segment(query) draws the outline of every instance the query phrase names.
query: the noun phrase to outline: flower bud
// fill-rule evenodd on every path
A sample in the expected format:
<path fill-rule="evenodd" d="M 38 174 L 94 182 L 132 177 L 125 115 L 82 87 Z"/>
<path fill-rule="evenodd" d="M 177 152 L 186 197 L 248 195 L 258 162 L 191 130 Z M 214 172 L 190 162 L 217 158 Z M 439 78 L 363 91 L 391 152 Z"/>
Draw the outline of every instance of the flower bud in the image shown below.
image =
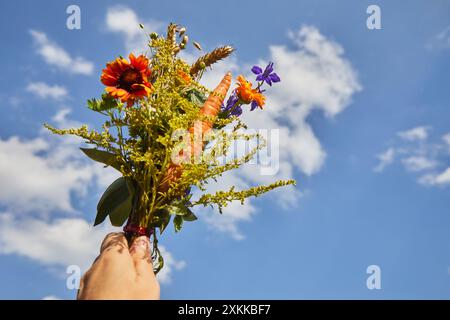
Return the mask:
<path fill-rule="evenodd" d="M 183 27 L 178 30 L 180 37 L 183 36 L 186 31 L 186 29 L 187 28 Z"/>
<path fill-rule="evenodd" d="M 158 34 L 156 32 L 152 32 L 151 34 L 150 32 L 150 37 L 151 39 L 156 40 L 158 38 Z"/>
<path fill-rule="evenodd" d="M 186 35 L 184 35 L 182 41 L 182 43 L 186 45 L 188 41 L 188 36 Z"/>

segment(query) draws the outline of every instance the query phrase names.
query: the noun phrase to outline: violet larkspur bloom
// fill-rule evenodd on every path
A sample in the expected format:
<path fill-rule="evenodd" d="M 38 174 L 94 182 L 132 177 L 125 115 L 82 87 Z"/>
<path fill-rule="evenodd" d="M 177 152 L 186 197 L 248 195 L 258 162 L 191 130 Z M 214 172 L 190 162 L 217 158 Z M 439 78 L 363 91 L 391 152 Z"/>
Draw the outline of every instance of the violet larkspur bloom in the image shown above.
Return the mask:
<path fill-rule="evenodd" d="M 231 110 L 230 115 L 236 116 L 240 116 L 241 115 L 243 110 L 242 110 L 241 106 L 235 105 L 239 102 L 239 98 L 237 95 L 235 91 L 233 91 L 233 92 L 228 99 L 226 104 L 222 109 L 223 111 L 228 112 Z"/>
<path fill-rule="evenodd" d="M 253 66 L 252 71 L 256 76 L 257 74 L 256 80 L 259 81 L 263 81 L 267 83 L 270 87 L 273 83 L 280 82 L 281 80 L 278 75 L 274 72 L 273 71 L 273 62 L 269 62 L 264 71 L 263 71 L 261 67 L 257 66 Z"/>

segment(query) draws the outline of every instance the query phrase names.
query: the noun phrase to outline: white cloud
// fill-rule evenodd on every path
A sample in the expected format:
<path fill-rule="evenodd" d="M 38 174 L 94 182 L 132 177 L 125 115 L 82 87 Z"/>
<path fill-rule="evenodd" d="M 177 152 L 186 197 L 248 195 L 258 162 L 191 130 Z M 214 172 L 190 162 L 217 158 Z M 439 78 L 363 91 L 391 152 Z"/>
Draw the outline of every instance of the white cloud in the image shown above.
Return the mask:
<path fill-rule="evenodd" d="M 413 156 L 402 159 L 402 162 L 407 170 L 412 171 L 420 171 L 430 169 L 436 166 L 437 165 L 436 161 L 428 159 L 428 158 L 421 156 Z"/>
<path fill-rule="evenodd" d="M 258 65 L 264 65 L 269 61 L 273 61 L 275 70 L 281 78 L 281 83 L 275 85 L 267 91 L 267 101 L 264 111 L 259 110 L 243 112 L 242 118 L 251 129 L 279 129 L 279 141 L 272 141 L 273 148 L 279 150 L 279 171 L 273 176 L 263 176 L 256 164 L 249 164 L 231 173 L 225 182 L 221 179 L 221 190 L 229 182 L 243 188 L 259 183 L 269 183 L 279 179 L 293 178 L 296 169 L 307 175 L 312 175 L 320 171 L 325 162 L 326 153 L 307 118 L 313 110 L 319 110 L 329 117 L 336 116 L 350 104 L 352 96 L 361 89 L 356 72 L 348 60 L 343 57 L 344 51 L 339 44 L 326 38 L 317 28 L 310 26 L 303 26 L 296 32 L 290 32 L 289 36 L 295 47 L 280 46 L 276 45 L 270 46 L 270 54 L 267 60 L 259 60 Z M 205 219 L 216 230 L 229 233 L 234 239 L 241 239 L 245 236 L 236 228 L 240 222 L 249 221 L 257 213 L 256 200 L 251 200 L 242 206 L 238 203 L 231 203 L 220 216 L 216 211 Z M 251 65 L 243 65 L 234 57 L 216 64 L 212 70 L 206 71 L 201 83 L 212 88 L 218 83 L 225 72 L 232 71 L 236 77 L 239 71 L 251 79 L 255 76 L 248 73 Z M 267 196 L 276 199 L 278 205 L 285 207 L 295 204 L 302 195 L 295 187 L 287 187 Z M 192 54 L 184 53 L 191 59 Z"/>
<path fill-rule="evenodd" d="M 293 131 L 289 141 L 293 146 L 290 150 L 291 156 L 294 164 L 306 174 L 311 175 L 318 172 L 324 164 L 326 156 L 326 152 L 322 147 L 319 140 L 315 135 L 310 125 L 306 123 L 302 123 Z"/>
<path fill-rule="evenodd" d="M 60 100 L 67 97 L 68 96 L 68 92 L 66 88 L 58 85 L 49 85 L 43 82 L 33 82 L 28 85 L 26 89 L 27 91 L 32 93 L 43 99 L 49 98 L 57 100 Z"/>
<path fill-rule="evenodd" d="M 405 140 L 410 141 L 422 141 L 427 139 L 428 135 L 429 128 L 425 126 L 419 126 L 406 131 L 402 131 L 397 133 L 399 137 L 400 137 Z"/>
<path fill-rule="evenodd" d="M 76 211 L 72 204 L 71 197 L 75 195 L 81 197 L 86 195 L 89 187 L 95 186 L 103 188 L 113 181 L 118 175 L 113 168 L 105 168 L 100 164 L 87 159 L 78 149 L 81 143 L 80 139 L 71 136 L 61 137 L 51 135 L 44 127 L 39 136 L 31 139 L 24 139 L 17 136 L 12 136 L 6 139 L 0 138 L 0 183 L 2 190 L 0 194 L 0 202 L 5 206 L 16 211 L 25 212 L 37 211 L 46 214 L 52 211 L 58 211 L 64 213 L 72 213 Z M 57 127 L 80 127 L 78 122 L 67 119 L 70 109 L 63 108 L 52 118 Z"/>
<path fill-rule="evenodd" d="M 0 213 L 0 254 L 15 254 L 21 256 L 26 257 L 46 266 L 55 266 L 65 268 L 70 265 L 78 265 L 83 271 L 87 270 L 98 255 L 100 246 L 103 239 L 107 233 L 119 230 L 106 224 L 94 227 L 82 218 L 59 218 L 49 222 L 38 218 L 28 217 L 19 219 L 16 214 L 8 213 Z M 162 247 L 160 249 L 165 259 L 165 265 L 158 278 L 163 283 L 169 283 L 174 270 L 179 270 L 185 267 L 186 263 L 175 259 L 172 254 Z"/>
<path fill-rule="evenodd" d="M 47 35 L 41 31 L 33 30 L 29 31 L 37 46 L 37 52 L 44 60 L 48 64 L 66 72 L 76 74 L 89 75 L 93 73 L 94 69 L 93 63 L 87 60 L 82 57 L 73 57 L 66 51 L 57 44 L 48 39 Z"/>
<path fill-rule="evenodd" d="M 445 143 L 449 153 L 450 153 L 450 133 L 446 133 L 448 134 L 445 134 L 442 138 Z"/>
<path fill-rule="evenodd" d="M 44 212 L 52 210 L 60 210 L 68 212 L 74 212 L 71 202 L 72 191 L 80 195 L 85 193 L 87 187 L 92 178 L 93 172 L 92 167 L 84 164 L 80 160 L 73 159 L 64 145 L 53 145 L 42 137 L 26 140 L 14 136 L 4 140 L 0 138 L 0 178 L 2 189 L 0 196 L 0 202 L 9 207 L 14 207 L 22 211 L 29 211 L 38 210 Z M 71 150 L 72 154 L 78 150 Z"/>
<path fill-rule="evenodd" d="M 344 50 L 339 44 L 328 39 L 313 26 L 303 26 L 296 32 L 290 32 L 289 36 L 296 47 L 293 51 L 284 46 L 270 46 L 270 61 L 274 61 L 276 70 L 282 80 L 281 84 L 268 91 L 267 108 L 262 112 L 258 112 L 258 116 L 247 114 L 247 119 L 253 119 L 252 125 L 258 122 L 263 126 L 272 118 L 276 127 L 285 129 L 282 133 L 280 148 L 291 163 L 305 174 L 310 175 L 318 172 L 324 163 L 326 154 L 307 119 L 308 115 L 314 110 L 321 110 L 328 116 L 332 117 L 343 111 L 350 104 L 353 94 L 361 90 L 356 73 L 349 62 L 343 56 Z"/>
<path fill-rule="evenodd" d="M 450 167 L 448 167 L 442 172 L 438 174 L 427 174 L 423 176 L 419 179 L 419 182 L 426 185 L 435 186 L 442 186 L 449 185 L 450 183 Z"/>
<path fill-rule="evenodd" d="M 219 213 L 216 207 L 213 209 L 209 207 L 205 208 L 199 208 L 199 215 L 203 217 L 205 222 L 212 228 L 217 231 L 227 233 L 236 240 L 243 240 L 245 237 L 239 230 L 237 225 L 241 222 L 246 221 L 250 221 L 252 216 L 256 213 L 257 210 L 250 199 L 247 199 L 244 206 L 238 201 L 234 201 L 227 205 L 229 206 L 223 208 L 222 214 Z M 232 186 L 234 186 L 238 189 L 242 189 L 250 187 L 244 179 L 240 177 L 239 173 L 230 171 L 224 174 L 217 182 L 211 181 L 207 187 L 207 192 L 213 193 L 219 190 L 224 190 L 228 189 Z M 242 172 L 245 170 L 237 170 Z"/>
<path fill-rule="evenodd" d="M 168 251 L 166 249 L 164 246 L 159 246 L 159 249 L 164 259 L 164 266 L 157 275 L 157 277 L 160 282 L 164 284 L 168 284 L 172 282 L 173 272 L 177 270 L 180 270 L 185 268 L 187 264 L 184 260 L 176 260 L 172 254 Z"/>
<path fill-rule="evenodd" d="M 226 207 L 222 209 L 222 214 L 220 214 L 215 210 L 211 210 L 209 215 L 205 216 L 205 220 L 209 226 L 216 230 L 220 232 L 228 233 L 233 239 L 237 240 L 241 240 L 245 239 L 245 237 L 238 228 L 238 224 L 242 222 L 251 220 L 251 216 L 255 214 L 257 210 L 254 205 L 250 204 L 250 200 L 247 200 L 245 205 L 241 205 L 241 203 L 237 201 L 233 201 Z"/>
<path fill-rule="evenodd" d="M 127 52 L 142 53 L 147 52 L 148 33 L 153 32 L 158 32 L 163 28 L 163 23 L 154 20 L 142 21 L 133 10 L 125 6 L 118 5 L 108 8 L 106 16 L 106 27 L 108 31 L 121 34 L 125 40 L 125 47 Z M 146 30 L 142 30 L 139 26 L 141 22 L 144 26 Z"/>
<path fill-rule="evenodd" d="M 26 257 L 45 265 L 66 267 L 70 265 L 78 265 L 84 270 L 90 265 L 97 255 L 101 242 L 108 231 L 106 229 L 106 224 L 95 228 L 87 223 L 84 219 L 78 218 L 60 218 L 50 222 L 38 218 L 28 217 L 21 219 L 16 218 L 17 214 L 5 213 L 0 215 L 0 254 L 15 254 Z"/>
<path fill-rule="evenodd" d="M 320 33 L 318 29 L 312 26 L 303 26 L 296 32 L 290 32 L 289 37 L 297 47 L 297 50 L 290 50 L 284 46 L 270 46 L 272 59 L 276 65 L 277 72 L 282 75 L 282 84 L 275 90 L 271 91 L 271 95 L 276 101 L 275 111 L 280 112 L 288 106 L 289 119 L 294 123 L 305 118 L 313 108 L 324 111 L 326 115 L 331 116 L 336 115 L 345 109 L 351 101 L 353 94 L 361 89 L 356 73 L 349 61 L 343 58 L 344 50 L 338 43 L 328 39 Z M 273 100 L 271 106 L 275 105 Z"/>
<path fill-rule="evenodd" d="M 377 155 L 378 160 L 379 158 L 379 163 L 374 169 L 375 172 L 382 172 L 385 168 L 385 167 L 389 165 L 394 161 L 395 153 L 395 149 L 393 148 L 389 148 L 384 152 L 382 153 Z"/>

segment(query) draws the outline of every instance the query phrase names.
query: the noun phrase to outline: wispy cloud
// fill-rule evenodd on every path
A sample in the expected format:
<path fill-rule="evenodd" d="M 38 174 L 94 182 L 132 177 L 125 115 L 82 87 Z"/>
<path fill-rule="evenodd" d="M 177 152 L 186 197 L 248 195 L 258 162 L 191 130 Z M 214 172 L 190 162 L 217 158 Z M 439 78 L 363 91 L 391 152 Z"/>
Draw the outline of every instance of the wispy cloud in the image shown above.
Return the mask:
<path fill-rule="evenodd" d="M 402 162 L 407 170 L 412 171 L 421 171 L 433 168 L 437 165 L 437 161 L 431 160 L 423 156 L 411 156 L 406 158 L 402 159 Z"/>
<path fill-rule="evenodd" d="M 422 141 L 427 139 L 428 135 L 429 127 L 425 126 L 419 126 L 409 130 L 398 132 L 398 136 L 405 140 L 410 141 Z"/>
<path fill-rule="evenodd" d="M 44 60 L 48 64 L 57 68 L 63 71 L 74 74 L 90 75 L 94 72 L 94 67 L 93 63 L 87 60 L 82 57 L 72 57 L 70 54 L 57 44 L 49 39 L 45 33 L 40 31 L 34 30 L 29 30 L 31 35 L 36 44 L 37 52 Z"/>
<path fill-rule="evenodd" d="M 419 173 L 417 180 L 420 184 L 430 186 L 444 186 L 450 184 L 450 168 L 448 166 L 450 151 L 450 133 L 444 134 L 439 140 L 433 139 L 429 134 L 432 128 L 428 126 L 418 126 L 409 130 L 398 132 L 397 135 L 400 139 L 391 147 L 386 151 L 377 156 L 380 161 L 374 171 L 380 172 L 388 165 L 394 162 L 396 157 L 406 170 L 412 173 Z"/>
<path fill-rule="evenodd" d="M 58 100 L 62 100 L 62 99 L 67 97 L 68 96 L 68 92 L 66 88 L 62 86 L 56 85 L 49 85 L 43 82 L 32 82 L 34 83 L 29 83 L 27 87 L 26 88 L 27 91 L 32 93 L 43 99 L 52 98 L 50 99 Z"/>
<path fill-rule="evenodd" d="M 381 153 L 376 156 L 379 160 L 379 162 L 377 166 L 374 169 L 375 172 L 381 172 L 389 165 L 393 163 L 395 155 L 395 149 L 393 148 L 388 148 L 387 150 Z"/>

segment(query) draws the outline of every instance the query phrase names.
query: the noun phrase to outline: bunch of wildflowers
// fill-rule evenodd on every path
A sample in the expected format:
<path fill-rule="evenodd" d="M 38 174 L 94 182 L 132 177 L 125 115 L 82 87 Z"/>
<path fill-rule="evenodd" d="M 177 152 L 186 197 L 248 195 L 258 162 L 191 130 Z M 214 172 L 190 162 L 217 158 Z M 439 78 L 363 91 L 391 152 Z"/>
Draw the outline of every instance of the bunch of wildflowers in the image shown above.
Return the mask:
<path fill-rule="evenodd" d="M 257 66 L 252 67 L 257 83 L 256 88 L 242 76 L 237 77 L 237 87 L 233 89 L 225 105 L 221 106 L 231 82 L 231 74 L 226 74 L 217 88 L 212 91 L 198 83 L 207 67 L 230 55 L 234 49 L 230 46 L 220 47 L 200 57 L 191 65 L 179 57 L 177 53 L 186 48 L 188 41 L 185 28 L 171 23 L 167 29 L 167 36 L 149 33 L 150 56 L 130 54 L 127 58 L 120 57 L 106 64 L 100 79 L 105 86 L 105 91 L 99 99 L 87 100 L 88 107 L 106 119 L 100 132 L 85 126 L 78 128 L 60 129 L 45 125 L 51 132 L 61 135 L 69 134 L 82 137 L 88 146 L 80 149 L 91 159 L 116 169 L 121 175 L 104 192 L 98 203 L 94 225 L 100 224 L 108 217 L 113 226 L 124 226 L 124 230 L 130 241 L 135 237 L 143 235 L 153 238 L 153 257 L 155 272 L 163 267 L 163 259 L 158 249 L 157 230 L 161 235 L 171 221 L 176 231 L 180 231 L 184 222 L 197 220 L 193 210 L 197 206 L 216 205 L 220 210 L 229 203 L 237 200 L 243 203 L 246 198 L 260 195 L 278 187 L 294 184 L 293 180 L 277 181 L 265 186 L 255 186 L 245 190 L 235 190 L 235 187 L 210 194 L 206 192 L 206 186 L 211 179 L 219 179 L 224 172 L 235 169 L 248 162 L 264 144 L 260 144 L 242 156 L 223 162 L 217 161 L 227 155 L 228 148 L 234 141 L 261 138 L 257 135 L 241 133 L 239 129 L 245 125 L 237 117 L 243 112 L 242 105 L 250 104 L 250 109 L 262 108 L 265 102 L 263 84 L 271 85 L 280 81 L 271 63 L 263 70 Z M 223 128 L 226 126 L 232 130 L 211 134 L 214 128 Z M 213 147 L 206 153 L 204 146 L 209 142 Z M 201 49 L 199 43 L 193 43 L 196 48 Z M 200 139 L 195 131 L 200 128 Z M 180 158 L 188 161 L 178 162 Z"/>

